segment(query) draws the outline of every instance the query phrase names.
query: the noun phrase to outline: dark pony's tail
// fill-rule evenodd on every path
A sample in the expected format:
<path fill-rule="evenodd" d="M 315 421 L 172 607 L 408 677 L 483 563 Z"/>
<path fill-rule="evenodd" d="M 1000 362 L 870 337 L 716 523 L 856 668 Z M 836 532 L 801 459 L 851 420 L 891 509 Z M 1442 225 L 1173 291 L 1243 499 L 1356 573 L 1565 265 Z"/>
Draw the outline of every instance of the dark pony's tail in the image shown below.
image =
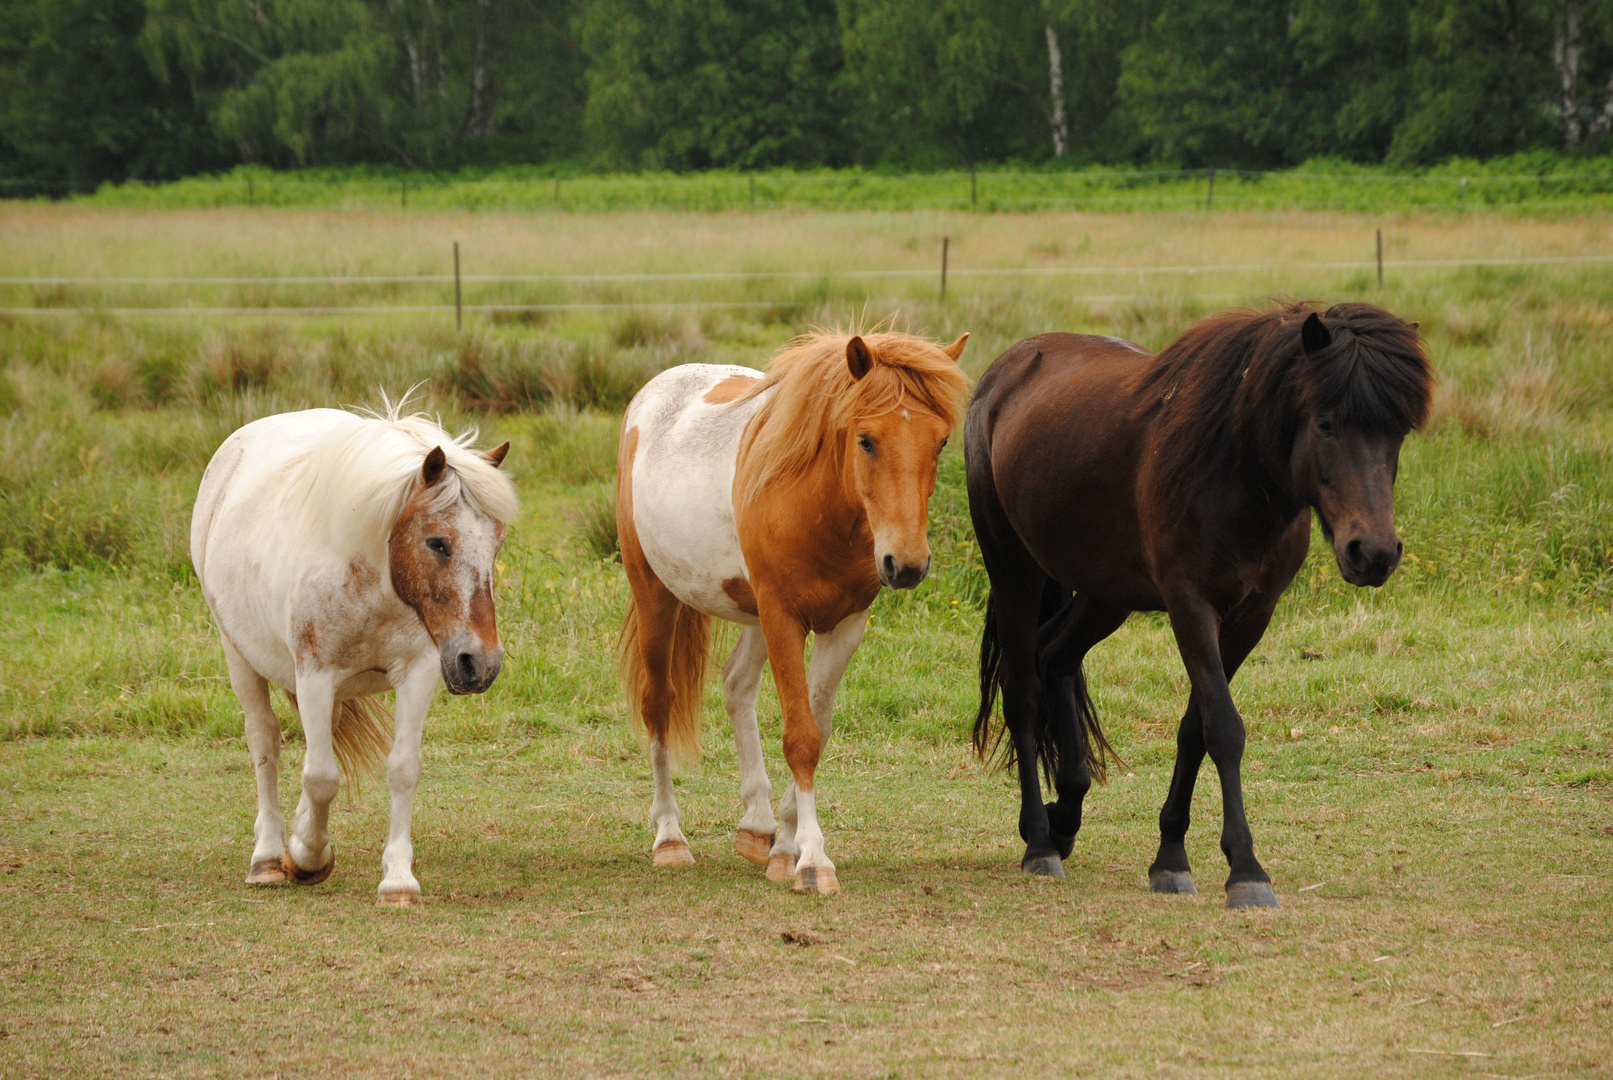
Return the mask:
<path fill-rule="evenodd" d="M 1045 674 L 1048 657 L 1042 652 L 1046 644 L 1039 639 L 1037 661 L 1042 688 L 1033 730 L 1036 756 L 1048 783 L 1052 787 L 1063 756 L 1072 752 L 1083 756 L 1091 775 L 1100 782 L 1105 782 L 1111 757 L 1119 765 L 1120 760 L 1103 733 L 1086 684 L 1083 665 L 1072 677 L 1049 679 Z M 1002 650 L 995 623 L 995 593 L 988 595 L 981 639 L 979 669 L 980 702 L 971 739 L 977 755 L 988 760 L 1002 747 L 1002 763 L 1005 768 L 1016 764 L 1017 752 L 1011 739 L 1003 743 L 1004 724 L 993 731 L 994 706 L 1002 684 L 1001 673 Z M 1050 580 L 1044 588 L 1038 622 L 1045 627 L 1072 599 L 1069 593 Z M 1077 737 L 1077 746 L 1060 746 L 1054 721 L 1061 712 L 1072 715 Z"/>

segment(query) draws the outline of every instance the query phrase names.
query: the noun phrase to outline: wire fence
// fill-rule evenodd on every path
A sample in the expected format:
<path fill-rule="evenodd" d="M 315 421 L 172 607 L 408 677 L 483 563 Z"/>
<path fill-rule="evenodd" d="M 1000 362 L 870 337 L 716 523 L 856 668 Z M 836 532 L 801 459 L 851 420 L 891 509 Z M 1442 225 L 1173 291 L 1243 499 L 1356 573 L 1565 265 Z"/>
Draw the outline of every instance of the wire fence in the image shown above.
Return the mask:
<path fill-rule="evenodd" d="M 948 267 L 945 251 L 939 268 L 846 269 L 694 273 L 298 275 L 278 276 L 0 276 L 0 287 L 69 290 L 84 295 L 60 294 L 36 298 L 36 304 L 0 306 L 0 316 L 57 316 L 81 314 L 112 316 L 206 316 L 436 314 L 453 311 L 461 322 L 465 313 L 475 314 L 694 309 L 782 309 L 800 306 L 801 296 L 737 300 L 703 297 L 680 300 L 634 299 L 569 302 L 463 303 L 464 285 L 556 285 L 587 286 L 671 283 L 721 283 L 938 279 L 940 297 L 945 298 L 948 279 L 1081 278 L 1122 278 L 1144 284 L 1151 278 L 1210 278 L 1247 274 L 1375 271 L 1381 285 L 1387 272 L 1518 267 L 1592 267 L 1613 263 L 1613 254 L 1383 260 L 1380 235 L 1379 259 L 1299 262 L 1033 267 Z M 157 305 L 108 304 L 99 300 L 105 291 L 197 287 L 328 287 L 340 290 L 374 285 L 426 287 L 452 285 L 455 303 L 313 303 L 209 304 L 197 302 Z M 1075 303 L 1112 303 L 1139 299 L 1144 293 L 1077 293 L 1066 298 Z M 1238 295 L 1221 291 L 1205 298 Z"/>

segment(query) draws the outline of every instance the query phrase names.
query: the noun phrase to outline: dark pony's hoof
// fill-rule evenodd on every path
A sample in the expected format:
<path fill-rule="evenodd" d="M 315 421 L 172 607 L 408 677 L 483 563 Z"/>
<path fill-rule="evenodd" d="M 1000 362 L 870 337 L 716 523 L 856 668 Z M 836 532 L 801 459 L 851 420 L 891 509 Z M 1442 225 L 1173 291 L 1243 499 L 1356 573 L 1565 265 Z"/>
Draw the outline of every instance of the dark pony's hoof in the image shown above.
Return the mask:
<path fill-rule="evenodd" d="M 1028 875 L 1063 879 L 1065 875 L 1061 860 L 1055 856 L 1050 855 L 1033 858 L 1028 857 L 1022 861 L 1022 871 Z"/>
<path fill-rule="evenodd" d="M 1079 813 L 1060 803 L 1054 803 L 1046 807 L 1049 823 L 1051 843 L 1062 859 L 1067 859 L 1071 855 L 1080 823 Z"/>
<path fill-rule="evenodd" d="M 1149 879 L 1151 892 L 1165 894 L 1182 894 L 1197 895 L 1197 890 L 1189 872 L 1159 870 L 1150 872 Z"/>
<path fill-rule="evenodd" d="M 1280 906 L 1272 886 L 1265 882 L 1246 882 L 1233 883 L 1227 887 L 1226 908 L 1237 909 L 1258 907 L 1275 908 Z"/>

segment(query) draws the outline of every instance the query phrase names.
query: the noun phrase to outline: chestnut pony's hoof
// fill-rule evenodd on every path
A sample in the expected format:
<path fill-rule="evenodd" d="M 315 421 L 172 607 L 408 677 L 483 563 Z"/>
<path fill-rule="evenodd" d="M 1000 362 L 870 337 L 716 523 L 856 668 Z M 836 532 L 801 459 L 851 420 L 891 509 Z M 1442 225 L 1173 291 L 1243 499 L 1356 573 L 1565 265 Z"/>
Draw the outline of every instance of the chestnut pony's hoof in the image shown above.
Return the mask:
<path fill-rule="evenodd" d="M 780 883 L 794 881 L 796 857 L 784 852 L 779 852 L 771 855 L 767 862 L 767 879 Z"/>
<path fill-rule="evenodd" d="M 828 895 L 839 891 L 835 868 L 806 866 L 799 869 L 794 877 L 792 888 L 795 893 Z"/>
<path fill-rule="evenodd" d="M 334 848 L 332 848 L 331 857 L 324 867 L 313 871 L 305 871 L 298 867 L 288 849 L 282 856 L 281 867 L 286 879 L 300 885 L 313 885 L 325 881 L 331 874 L 335 863 Z"/>
<path fill-rule="evenodd" d="M 759 866 L 768 866 L 770 861 L 769 855 L 777 834 L 766 834 L 744 829 L 737 829 L 735 837 L 736 849 L 743 858 Z"/>
<path fill-rule="evenodd" d="M 668 840 L 655 847 L 653 854 L 653 864 L 658 867 L 669 867 L 692 866 L 695 862 L 692 852 L 684 840 Z"/>
<path fill-rule="evenodd" d="M 283 883 L 287 880 L 287 876 L 282 866 L 282 860 L 278 858 L 264 858 L 256 861 L 252 864 L 245 882 L 250 885 L 269 885 Z"/>

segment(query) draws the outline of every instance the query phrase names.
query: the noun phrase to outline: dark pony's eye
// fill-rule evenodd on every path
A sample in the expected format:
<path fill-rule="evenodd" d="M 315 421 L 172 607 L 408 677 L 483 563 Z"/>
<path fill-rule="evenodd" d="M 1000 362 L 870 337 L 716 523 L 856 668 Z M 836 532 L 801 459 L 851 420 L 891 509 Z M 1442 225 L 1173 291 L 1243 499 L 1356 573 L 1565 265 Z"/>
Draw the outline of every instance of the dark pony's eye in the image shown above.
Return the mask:
<path fill-rule="evenodd" d="M 1325 436 L 1331 437 L 1334 433 L 1334 428 L 1332 422 L 1326 419 L 1318 419 L 1316 422 L 1316 427 L 1319 433 Z"/>
<path fill-rule="evenodd" d="M 425 540 L 425 545 L 428 549 L 441 556 L 445 557 L 450 557 L 451 553 L 451 548 L 447 540 L 441 537 L 432 537 Z"/>
<path fill-rule="evenodd" d="M 874 442 L 871 437 L 865 434 L 859 434 L 857 437 L 858 446 L 865 452 L 871 454 L 874 452 Z"/>

